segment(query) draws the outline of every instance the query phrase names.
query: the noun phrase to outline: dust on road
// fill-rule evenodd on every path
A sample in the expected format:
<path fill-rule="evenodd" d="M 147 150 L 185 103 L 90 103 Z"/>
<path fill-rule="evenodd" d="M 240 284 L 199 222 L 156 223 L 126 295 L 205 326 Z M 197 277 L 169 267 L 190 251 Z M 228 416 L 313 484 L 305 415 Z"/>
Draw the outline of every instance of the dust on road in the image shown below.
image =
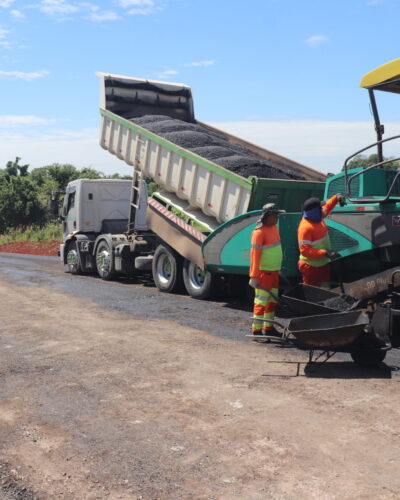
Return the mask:
<path fill-rule="evenodd" d="M 9 500 L 171 499 L 293 499 L 398 498 L 400 493 L 399 463 L 399 377 L 391 378 L 391 368 L 366 371 L 347 361 L 331 361 L 312 377 L 304 376 L 303 356 L 295 350 L 217 338 L 199 330 L 161 319 L 143 319 L 95 305 L 90 301 L 44 287 L 23 287 L 2 279 L 0 283 L 0 363 L 0 498 Z"/>

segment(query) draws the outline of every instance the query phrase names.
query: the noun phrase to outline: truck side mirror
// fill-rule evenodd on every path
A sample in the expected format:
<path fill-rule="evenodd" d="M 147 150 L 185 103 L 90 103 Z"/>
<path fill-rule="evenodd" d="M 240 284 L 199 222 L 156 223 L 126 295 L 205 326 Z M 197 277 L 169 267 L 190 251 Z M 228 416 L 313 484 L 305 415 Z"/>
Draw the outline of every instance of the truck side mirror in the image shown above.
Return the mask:
<path fill-rule="evenodd" d="M 51 193 L 50 206 L 50 213 L 54 216 L 58 216 L 59 214 L 59 195 L 62 193 L 59 191 L 52 191 Z"/>

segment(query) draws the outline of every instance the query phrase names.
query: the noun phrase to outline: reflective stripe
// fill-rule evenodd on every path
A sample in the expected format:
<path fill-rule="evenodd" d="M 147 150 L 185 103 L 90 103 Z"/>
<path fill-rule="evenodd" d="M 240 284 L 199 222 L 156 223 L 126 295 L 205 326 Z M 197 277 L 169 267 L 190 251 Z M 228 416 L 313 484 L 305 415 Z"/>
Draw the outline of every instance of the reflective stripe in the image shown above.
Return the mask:
<path fill-rule="evenodd" d="M 316 267 L 321 267 L 329 263 L 330 259 L 326 256 L 318 258 L 312 258 L 306 257 L 301 254 L 299 259 L 310 265 Z M 312 242 L 311 246 L 315 249 L 321 249 L 326 250 L 331 248 L 331 245 L 328 231 L 327 230 L 324 237 L 319 239 Z"/>
<path fill-rule="evenodd" d="M 279 271 L 282 266 L 282 260 L 283 258 L 281 244 L 281 239 L 279 233 L 278 227 L 275 225 L 270 227 L 263 226 L 253 231 L 251 239 L 250 272 L 250 276 L 256 276 L 260 270 L 269 271 Z"/>
<path fill-rule="evenodd" d="M 262 250 L 272 248 L 277 246 L 281 244 L 281 242 L 280 240 L 276 242 L 268 245 L 263 245 L 253 244 L 252 243 L 251 248 L 260 249 Z"/>
<path fill-rule="evenodd" d="M 268 321 L 264 321 L 267 319 L 273 320 L 275 315 L 274 311 L 269 313 L 265 313 L 264 316 L 263 328 L 269 328 L 273 326 L 273 324 Z"/>
<path fill-rule="evenodd" d="M 252 326 L 252 330 L 255 331 L 260 331 L 263 321 L 263 315 L 257 315 L 253 314 L 254 320 L 253 318 Z"/>
<path fill-rule="evenodd" d="M 267 291 L 260 289 L 257 288 L 255 297 L 254 302 L 260 305 L 265 305 L 270 302 L 276 303 L 277 302 L 275 298 L 270 294 Z M 276 295 L 278 294 L 278 289 L 274 288 L 270 290 L 272 291 L 271 292 Z"/>
<path fill-rule="evenodd" d="M 261 295 L 257 295 L 256 294 L 255 299 L 263 300 L 269 298 L 265 295 L 266 296 Z"/>
<path fill-rule="evenodd" d="M 313 246 L 318 244 L 325 240 L 327 238 L 328 234 L 327 234 L 323 237 L 317 240 L 311 241 L 313 240 L 305 240 L 299 241 L 299 245 L 306 244 L 312 245 Z"/>

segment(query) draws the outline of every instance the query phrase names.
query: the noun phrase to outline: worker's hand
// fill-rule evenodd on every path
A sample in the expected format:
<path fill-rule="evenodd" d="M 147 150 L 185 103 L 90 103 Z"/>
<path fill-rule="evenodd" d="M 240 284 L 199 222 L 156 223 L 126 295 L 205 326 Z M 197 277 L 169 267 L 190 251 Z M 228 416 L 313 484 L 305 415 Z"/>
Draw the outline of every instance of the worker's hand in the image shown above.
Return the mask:
<path fill-rule="evenodd" d="M 340 193 L 339 193 L 337 194 L 336 195 L 337 199 L 340 206 L 344 206 L 346 204 L 346 200 L 344 195 Z"/>
<path fill-rule="evenodd" d="M 250 287 L 254 288 L 254 289 L 258 287 L 259 283 L 259 280 L 256 278 L 250 278 L 249 283 Z"/>
<path fill-rule="evenodd" d="M 330 250 L 326 250 L 326 254 L 329 259 L 333 260 L 337 259 L 341 257 L 340 253 L 337 252 L 333 250 L 328 249 Z"/>

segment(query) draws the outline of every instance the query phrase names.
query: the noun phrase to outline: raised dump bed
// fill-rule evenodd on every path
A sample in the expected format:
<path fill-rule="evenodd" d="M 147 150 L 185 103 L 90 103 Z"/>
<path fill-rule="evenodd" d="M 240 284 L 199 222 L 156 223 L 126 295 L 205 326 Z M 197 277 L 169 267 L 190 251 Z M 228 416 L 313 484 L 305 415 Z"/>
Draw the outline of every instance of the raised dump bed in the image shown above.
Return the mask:
<path fill-rule="evenodd" d="M 184 85 L 144 80 L 100 73 L 101 95 L 100 110 L 102 117 L 100 142 L 102 147 L 134 167 L 146 177 L 152 179 L 164 190 L 173 194 L 187 203 L 187 210 L 199 209 L 206 215 L 215 219 L 220 224 L 257 207 L 251 202 L 255 192 L 254 187 L 258 178 L 245 176 L 240 158 L 231 158 L 231 169 L 217 164 L 218 158 L 212 159 L 212 155 L 201 156 L 202 148 L 206 147 L 209 154 L 211 146 L 222 147 L 218 141 L 222 138 L 230 151 L 234 153 L 223 157 L 225 166 L 229 166 L 229 157 L 235 156 L 240 157 L 239 151 L 244 151 L 242 158 L 256 166 L 266 161 L 275 178 L 324 182 L 325 175 L 307 167 L 241 140 L 223 132 L 196 121 L 194 117 L 191 89 Z M 170 140 L 174 132 L 162 132 L 165 137 L 150 130 L 156 122 L 159 128 L 168 117 L 175 122 L 175 128 L 183 123 L 189 137 L 191 127 L 200 127 L 211 141 L 194 144 L 190 149 L 177 144 Z M 176 130 L 181 139 L 185 135 Z M 160 121 L 159 116 L 167 117 Z"/>

